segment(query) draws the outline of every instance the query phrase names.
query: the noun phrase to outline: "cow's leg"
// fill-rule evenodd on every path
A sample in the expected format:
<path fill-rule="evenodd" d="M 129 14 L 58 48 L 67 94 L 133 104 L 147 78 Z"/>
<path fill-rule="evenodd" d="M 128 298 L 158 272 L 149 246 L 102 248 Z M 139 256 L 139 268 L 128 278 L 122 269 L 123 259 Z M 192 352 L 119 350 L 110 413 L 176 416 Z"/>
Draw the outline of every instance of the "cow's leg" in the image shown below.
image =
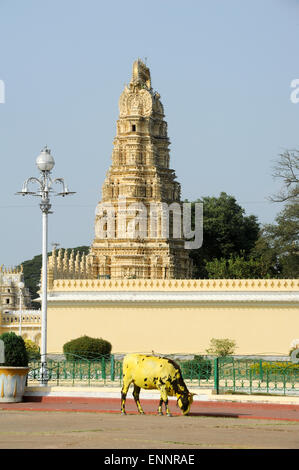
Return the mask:
<path fill-rule="evenodd" d="M 139 398 L 140 391 L 140 387 L 134 384 L 133 396 L 139 413 L 141 414 L 145 414 L 141 406 Z"/>
<path fill-rule="evenodd" d="M 126 398 L 129 387 L 131 382 L 126 382 L 124 379 L 123 384 L 123 386 L 121 392 L 121 414 L 125 415 L 126 414 L 125 407 Z"/>
<path fill-rule="evenodd" d="M 162 387 L 164 386 L 160 387 L 161 396 L 160 400 L 159 407 L 158 411 L 159 415 L 162 415 L 162 405 L 164 401 L 166 411 L 166 415 L 170 417 L 172 416 L 168 406 L 168 397 L 165 385 L 164 387 Z"/>
<path fill-rule="evenodd" d="M 158 413 L 161 417 L 163 414 L 162 407 L 163 403 L 163 399 L 161 397 L 160 400 L 158 409 Z"/>

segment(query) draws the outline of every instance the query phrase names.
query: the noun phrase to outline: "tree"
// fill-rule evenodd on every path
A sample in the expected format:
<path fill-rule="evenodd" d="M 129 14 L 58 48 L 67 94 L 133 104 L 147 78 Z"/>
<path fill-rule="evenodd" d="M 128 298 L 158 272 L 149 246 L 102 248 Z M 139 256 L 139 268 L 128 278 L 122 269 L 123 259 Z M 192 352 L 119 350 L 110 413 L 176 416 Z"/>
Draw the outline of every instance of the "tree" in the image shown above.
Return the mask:
<path fill-rule="evenodd" d="M 278 193 L 270 197 L 271 202 L 286 202 L 285 208 L 277 215 L 274 224 L 268 224 L 263 227 L 260 238 L 253 252 L 254 256 L 259 257 L 268 263 L 272 259 L 272 266 L 270 266 L 270 271 L 274 272 L 273 277 L 291 278 L 298 278 L 299 270 L 299 249 L 298 251 L 299 230 L 299 150 L 288 151 L 287 149 L 284 153 L 280 154 L 275 166 L 273 176 L 282 180 L 282 188 Z"/>
<path fill-rule="evenodd" d="M 298 202 L 299 194 L 299 150 L 288 151 L 287 149 L 284 153 L 280 154 L 279 159 L 274 167 L 274 178 L 282 179 L 283 183 L 283 186 L 280 192 L 270 198 L 271 201 L 275 202 L 294 201 Z"/>
<path fill-rule="evenodd" d="M 277 269 L 278 277 L 287 278 L 298 278 L 299 274 L 299 249 L 298 245 L 299 235 L 299 204 L 296 202 L 288 202 L 282 211 L 277 216 L 275 220 L 276 224 L 269 224 L 264 226 L 263 233 L 263 237 L 269 248 L 269 252 L 276 256 L 277 262 Z"/>
<path fill-rule="evenodd" d="M 213 338 L 210 341 L 210 347 L 206 350 L 208 354 L 224 357 L 234 354 L 236 347 L 236 342 L 237 341 L 226 338 L 221 339 Z"/>
<path fill-rule="evenodd" d="M 218 259 L 216 258 L 206 263 L 206 268 L 209 278 L 213 279 L 234 279 L 251 278 L 255 279 L 259 278 L 270 277 L 268 272 L 269 266 L 265 273 L 263 262 L 262 258 L 255 258 L 251 256 L 247 259 L 243 256 L 235 256 L 231 255 L 229 259 L 223 258 Z"/>
<path fill-rule="evenodd" d="M 219 197 L 204 197 L 196 202 L 203 202 L 203 244 L 201 248 L 191 251 L 189 256 L 193 259 L 194 269 L 194 277 L 199 278 L 207 278 L 209 274 L 206 267 L 207 263 L 215 259 L 219 259 L 223 258 L 228 259 L 232 256 L 248 256 L 255 245 L 259 235 L 260 227 L 255 215 L 245 216 L 245 211 L 236 201 L 234 197 L 222 192 Z"/>
<path fill-rule="evenodd" d="M 255 245 L 250 254 L 251 257 L 257 261 L 258 261 L 260 270 L 260 276 L 257 277 L 266 278 L 276 278 L 280 277 L 281 271 L 281 266 L 279 262 L 278 252 L 277 248 L 273 246 L 273 242 L 271 238 L 267 234 L 265 227 L 262 227 L 259 237 L 255 244 Z"/>

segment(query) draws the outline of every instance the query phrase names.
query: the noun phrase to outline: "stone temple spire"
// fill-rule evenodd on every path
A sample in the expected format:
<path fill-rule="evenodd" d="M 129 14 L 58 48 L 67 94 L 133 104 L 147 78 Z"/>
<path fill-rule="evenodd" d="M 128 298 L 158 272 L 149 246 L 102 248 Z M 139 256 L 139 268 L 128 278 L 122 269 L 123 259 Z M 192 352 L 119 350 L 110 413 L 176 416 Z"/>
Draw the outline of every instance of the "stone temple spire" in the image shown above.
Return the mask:
<path fill-rule="evenodd" d="M 180 185 L 176 180 L 175 171 L 169 168 L 170 153 L 169 148 L 170 143 L 167 133 L 167 124 L 160 95 L 152 89 L 150 69 L 139 59 L 134 62 L 131 81 L 124 89 L 119 100 L 119 117 L 116 128 L 116 134 L 113 144 L 112 163 L 107 173 L 102 189 L 102 199 L 98 205 L 95 223 L 95 236 L 90 252 L 94 276 L 101 278 L 191 278 L 191 262 L 185 249 L 183 240 L 162 234 L 161 223 L 159 223 L 159 210 L 161 213 L 161 204 L 169 205 L 174 202 L 180 205 Z M 154 236 L 149 229 L 150 223 L 148 215 L 154 204 L 158 209 L 157 231 Z M 140 206 L 147 209 L 147 218 L 139 221 L 139 230 L 142 223 L 145 230 L 136 232 L 136 214 L 140 213 Z M 114 208 L 115 216 L 114 226 L 107 220 L 107 206 Z M 136 208 L 135 213 L 126 211 L 132 205 Z"/>

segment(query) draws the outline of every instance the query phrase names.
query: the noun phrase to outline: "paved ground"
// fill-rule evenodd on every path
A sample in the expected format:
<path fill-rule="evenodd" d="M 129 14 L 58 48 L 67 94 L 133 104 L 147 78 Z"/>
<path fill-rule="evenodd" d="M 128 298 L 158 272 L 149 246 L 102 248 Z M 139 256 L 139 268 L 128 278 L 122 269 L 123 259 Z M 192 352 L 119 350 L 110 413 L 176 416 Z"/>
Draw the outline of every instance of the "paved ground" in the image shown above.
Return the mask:
<path fill-rule="evenodd" d="M 144 400 L 143 405 L 148 414 L 144 416 L 137 415 L 133 401 L 128 399 L 127 416 L 119 415 L 119 400 L 107 399 L 74 399 L 62 400 L 52 398 L 41 402 L 27 402 L 16 404 L 0 404 L 0 449 L 182 449 L 299 449 L 299 407 L 294 405 L 259 405 L 235 403 L 222 403 L 201 402 L 192 407 L 191 416 L 182 416 L 172 401 L 171 406 L 173 413 L 172 418 L 158 416 L 154 414 L 157 404 L 155 400 Z"/>
<path fill-rule="evenodd" d="M 7 449 L 270 449 L 299 449 L 299 422 L 264 420 L 244 420 L 231 418 L 201 417 L 196 416 L 190 417 L 176 416 L 171 418 L 152 415 L 139 416 L 134 414 L 125 416 L 107 413 L 78 412 L 64 413 L 52 411 L 48 412 L 5 410 L 0 410 L 0 449 Z"/>

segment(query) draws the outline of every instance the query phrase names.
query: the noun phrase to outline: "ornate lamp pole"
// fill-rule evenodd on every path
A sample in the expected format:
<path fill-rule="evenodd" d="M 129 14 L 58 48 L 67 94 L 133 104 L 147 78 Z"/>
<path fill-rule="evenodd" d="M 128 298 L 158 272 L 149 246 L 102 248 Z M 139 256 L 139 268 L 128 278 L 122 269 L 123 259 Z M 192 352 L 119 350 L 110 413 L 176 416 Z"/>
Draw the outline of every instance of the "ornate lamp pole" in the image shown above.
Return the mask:
<path fill-rule="evenodd" d="M 22 334 L 22 290 L 24 287 L 25 286 L 23 282 L 19 282 L 18 286 L 19 288 L 19 336 L 23 335 Z"/>
<path fill-rule="evenodd" d="M 52 193 L 63 197 L 75 193 L 69 191 L 65 183 L 63 178 L 57 178 L 53 179 L 49 176 L 55 164 L 54 159 L 46 145 L 36 160 L 36 164 L 41 174 L 40 178 L 32 177 L 28 178 L 24 183 L 21 191 L 15 194 L 38 196 L 41 198 L 40 206 L 42 213 L 42 286 L 41 313 L 42 317 L 41 336 L 41 370 L 40 385 L 47 385 L 48 380 L 47 367 L 47 257 L 48 235 L 48 214 L 52 214 L 49 194 Z M 62 186 L 62 192 L 55 192 L 52 188 L 54 183 L 60 183 Z M 37 191 L 29 191 L 29 183 L 36 183 L 39 188 Z"/>

